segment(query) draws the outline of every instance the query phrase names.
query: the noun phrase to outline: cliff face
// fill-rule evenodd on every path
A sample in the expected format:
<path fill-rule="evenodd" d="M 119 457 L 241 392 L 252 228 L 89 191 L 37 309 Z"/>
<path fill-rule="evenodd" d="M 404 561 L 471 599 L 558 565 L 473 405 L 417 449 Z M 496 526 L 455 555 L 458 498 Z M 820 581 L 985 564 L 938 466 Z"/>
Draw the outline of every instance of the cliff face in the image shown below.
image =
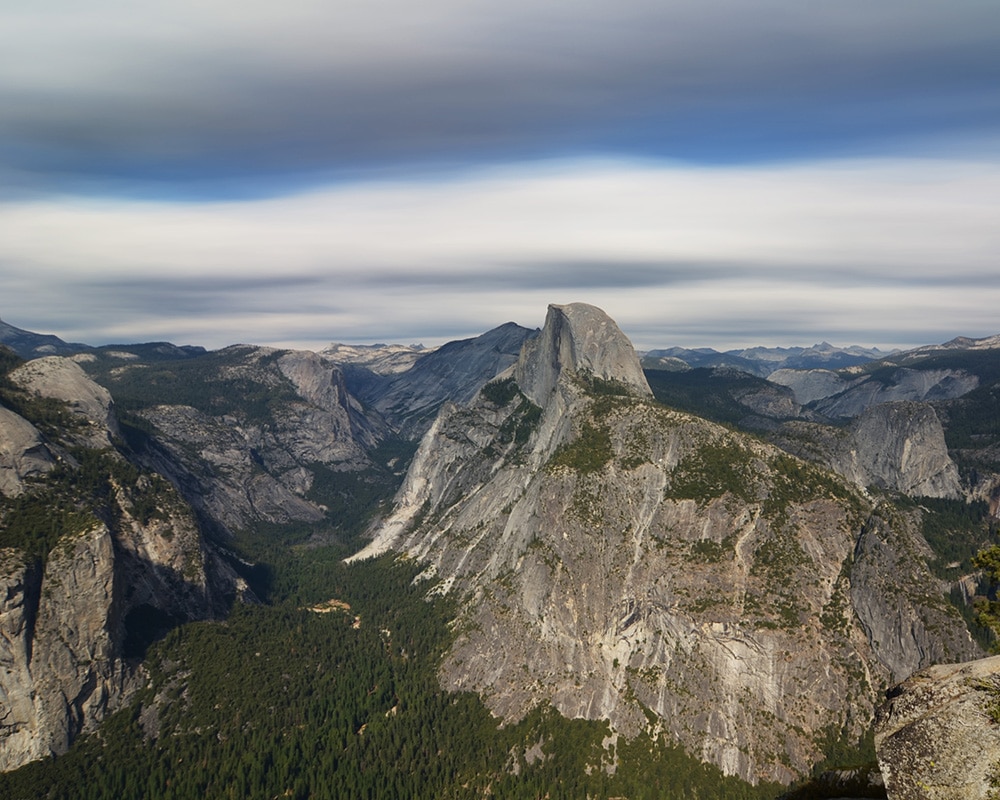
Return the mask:
<path fill-rule="evenodd" d="M 0 495 L 15 496 L 23 490 L 25 479 L 42 475 L 55 465 L 55 456 L 46 444 L 40 432 L 29 422 L 6 408 L 0 406 Z"/>
<path fill-rule="evenodd" d="M 423 439 L 392 513 L 374 530 L 371 543 L 355 559 L 394 549 L 422 562 L 434 591 L 458 593 L 465 600 L 458 624 L 460 635 L 444 661 L 440 680 L 449 688 L 477 691 L 498 716 L 515 720 L 536 703 L 549 701 L 566 716 L 609 719 L 616 730 L 630 735 L 648 724 L 647 711 L 691 752 L 745 779 L 789 781 L 819 758 L 819 743 L 831 729 L 859 737 L 871 719 L 879 689 L 899 666 L 897 652 L 858 622 L 854 598 L 891 607 L 888 584 L 854 572 L 858 536 L 872 511 L 868 500 L 850 485 L 769 445 L 653 403 L 632 347 L 610 319 L 593 306 L 551 306 L 542 335 L 526 344 L 514 369 L 491 384 L 467 407 L 447 406 Z M 900 645 L 923 665 L 943 651 L 961 657 L 974 649 L 967 637 L 944 638 L 929 624 L 892 629 Z M 896 524 L 892 533 L 909 547 L 920 546 L 914 529 Z M 941 606 L 939 619 L 955 630 L 965 630 L 956 612 Z M 864 552 L 861 562 L 877 574 L 889 564 Z"/>
<path fill-rule="evenodd" d="M 534 337 L 536 332 L 512 323 L 507 323 L 475 338 L 450 342 L 431 352 L 418 354 L 406 369 L 385 369 L 385 365 L 371 364 L 369 369 L 347 369 L 348 383 L 353 393 L 383 416 L 405 438 L 418 439 L 428 429 L 441 405 L 446 401 L 465 403 L 473 398 L 482 385 L 512 365 L 516 360 L 524 342 Z M 333 360 L 341 357 L 336 349 L 323 351 Z M 344 357 L 347 364 L 358 362 L 349 354 Z"/>
<path fill-rule="evenodd" d="M 851 573 L 850 598 L 856 616 L 866 633 L 875 655 L 888 671 L 891 682 L 900 681 L 922 667 L 942 662 L 973 659 L 983 654 L 972 641 L 965 626 L 956 624 L 954 607 L 947 602 L 945 595 L 947 587 L 933 576 L 927 566 L 931 551 L 918 533 L 918 516 L 902 513 L 887 506 L 881 506 L 868 518 L 856 542 Z"/>
<path fill-rule="evenodd" d="M 108 447 L 112 445 L 111 438 L 121 434 L 113 410 L 113 402 L 109 392 L 91 380 L 77 363 L 71 359 L 57 356 L 50 356 L 27 362 L 9 375 L 12 382 L 32 394 L 64 402 L 80 423 L 79 427 L 65 432 L 71 443 L 91 447 Z"/>
<path fill-rule="evenodd" d="M 867 409 L 883 403 L 912 401 L 925 402 L 958 398 L 975 389 L 981 383 L 977 376 L 961 369 L 918 369 L 899 367 L 888 373 L 884 371 L 877 376 L 858 374 L 857 370 L 846 370 L 836 373 L 829 370 L 779 370 L 768 376 L 768 380 L 790 387 L 794 391 L 797 401 L 804 405 L 809 404 L 819 412 L 830 418 L 854 418 Z"/>
<path fill-rule="evenodd" d="M 768 381 L 791 388 L 798 404 L 804 405 L 845 392 L 864 380 L 859 377 L 850 378 L 828 369 L 797 369 L 783 368 L 773 372 L 767 376 Z"/>
<path fill-rule="evenodd" d="M 872 486 L 896 491 L 912 496 L 956 498 L 963 494 L 958 468 L 949 453 L 942 424 L 933 407 L 926 403 L 896 402 L 877 405 L 865 410 L 844 429 L 800 421 L 785 423 L 770 433 L 771 440 L 789 452 L 824 465 L 860 487 Z"/>
<path fill-rule="evenodd" d="M 199 406 L 177 403 L 149 406 L 138 413 L 153 430 L 153 445 L 142 454 L 147 464 L 170 478 L 197 509 L 221 528 L 233 532 L 261 523 L 318 522 L 324 519 L 324 508 L 306 497 L 313 484 L 317 465 L 337 470 L 354 471 L 370 466 L 369 450 L 385 437 L 388 429 L 377 414 L 368 414 L 346 388 L 342 371 L 315 353 L 240 346 L 229 348 L 210 374 L 213 380 L 229 382 L 212 391 L 242 390 L 246 398 L 235 397 L 215 412 L 211 399 Z M 192 395 L 201 389 L 193 385 Z"/>
<path fill-rule="evenodd" d="M 63 539 L 39 576 L 37 565 L 25 563 L 22 553 L 5 551 L 2 581 L 6 601 L 0 611 L 2 653 L 0 659 L 5 667 L 1 691 L 7 698 L 9 711 L 4 720 L 0 745 L 0 768 L 6 770 L 47 755 L 65 752 L 74 737 L 85 728 L 90 728 L 123 698 L 125 674 L 115 636 L 122 624 L 120 602 L 116 602 L 113 543 L 108 528 L 101 525 Z"/>
<path fill-rule="evenodd" d="M 560 377 L 564 374 L 584 373 L 600 379 L 618 381 L 639 395 L 652 395 L 632 345 L 612 320 L 599 309 L 580 302 L 562 306 L 550 304 L 542 332 L 538 338 L 527 342 L 521 352 L 514 371 L 514 380 L 530 401 L 544 407 L 559 384 Z"/>
<path fill-rule="evenodd" d="M 137 659 L 146 645 L 162 632 L 180 621 L 207 617 L 223 610 L 245 587 L 225 563 L 206 548 L 190 509 L 161 477 L 140 474 L 108 445 L 116 429 L 107 393 L 84 376 L 76 364 L 60 359 L 44 359 L 45 363 L 20 367 L 12 376 L 43 397 L 81 397 L 71 408 L 84 419 L 69 426 L 63 439 L 43 435 L 27 420 L 2 407 L 0 436 L 11 430 L 21 431 L 29 453 L 36 451 L 50 456 L 19 476 L 35 478 L 31 484 L 6 482 L 0 489 L 10 502 L 0 497 L 0 542 L 7 544 L 0 552 L 0 770 L 13 769 L 29 761 L 65 751 L 76 736 L 95 727 L 108 714 L 126 702 L 134 686 Z"/>
<path fill-rule="evenodd" d="M 147 642 L 174 623 L 209 616 L 222 604 L 223 579 L 212 590 L 207 585 L 205 553 L 191 519 L 175 518 L 147 527 L 126 516 L 114 530 L 100 522 L 61 536 L 43 562 L 18 548 L 0 549 L 0 706 L 5 710 L 0 725 L 0 770 L 10 770 L 37 758 L 64 752 L 79 733 L 93 730 L 104 717 L 127 702 L 135 683 L 136 658 Z"/>
<path fill-rule="evenodd" d="M 924 403 L 898 402 L 881 404 L 868 409 L 852 422 L 849 448 L 833 457 L 831 465 L 834 470 L 863 486 L 872 485 L 894 489 L 912 496 L 947 497 L 960 497 L 959 471 L 949 455 L 942 426 L 932 407 Z"/>

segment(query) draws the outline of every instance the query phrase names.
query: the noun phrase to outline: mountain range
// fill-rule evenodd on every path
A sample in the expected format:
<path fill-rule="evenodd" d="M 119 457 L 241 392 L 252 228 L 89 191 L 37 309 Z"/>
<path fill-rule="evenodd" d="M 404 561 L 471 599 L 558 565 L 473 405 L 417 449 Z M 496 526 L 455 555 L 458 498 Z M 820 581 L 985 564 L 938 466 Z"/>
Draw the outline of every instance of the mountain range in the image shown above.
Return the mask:
<path fill-rule="evenodd" d="M 401 689 L 427 622 L 415 622 L 409 646 L 391 637 L 400 614 L 441 615 L 440 643 L 422 657 L 438 688 L 421 685 L 421 697 L 469 697 L 484 716 L 484 743 L 510 735 L 503 757 L 460 768 L 463 782 L 433 784 L 440 796 L 478 796 L 472 786 L 510 786 L 510 796 L 531 796 L 533 781 L 577 781 L 593 790 L 629 786 L 639 743 L 648 748 L 640 769 L 655 773 L 666 763 L 713 786 L 698 796 L 771 797 L 825 765 L 869 757 L 873 721 L 888 687 L 931 665 L 979 658 L 995 639 L 976 620 L 974 604 L 991 590 L 972 558 L 994 537 L 1000 494 L 1000 336 L 889 353 L 859 348 L 757 348 L 727 353 L 674 349 L 637 354 L 612 319 L 591 305 L 551 305 L 541 329 L 511 324 L 439 348 L 331 345 L 318 353 L 237 344 L 217 351 L 161 343 L 88 347 L 1 325 L 0 497 L 0 765 L 12 779 L 116 744 L 112 727 L 133 725 L 148 751 L 172 753 L 185 727 L 175 708 L 192 708 L 205 672 L 176 666 L 229 626 L 285 613 L 292 630 L 347 618 L 367 631 L 362 605 L 384 618 L 381 654 L 397 688 L 367 717 L 344 724 L 400 743 L 434 735 Z M 573 720 L 597 738 L 581 763 L 557 747 Z M 403 567 L 413 572 L 382 605 L 369 598 L 357 575 L 389 588 Z M 243 709 L 247 730 L 266 730 L 258 713 Z M 325 780 L 348 784 L 342 756 Z M 227 737 L 229 722 L 198 723 Z M 63 787 L 56 770 L 32 776 Z M 193 768 L 180 782 L 209 780 Z M 336 752 L 364 746 L 347 737 Z"/>

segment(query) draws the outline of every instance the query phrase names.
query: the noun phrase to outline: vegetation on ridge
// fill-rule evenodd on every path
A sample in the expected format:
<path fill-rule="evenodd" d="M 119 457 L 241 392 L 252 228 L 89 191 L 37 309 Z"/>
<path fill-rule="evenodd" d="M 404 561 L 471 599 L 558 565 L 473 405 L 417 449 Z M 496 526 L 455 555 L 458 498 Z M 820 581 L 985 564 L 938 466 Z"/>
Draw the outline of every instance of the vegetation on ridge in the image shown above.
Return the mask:
<path fill-rule="evenodd" d="M 157 405 L 187 405 L 214 416 L 233 415 L 249 421 L 270 421 L 275 410 L 283 403 L 299 400 L 291 384 L 278 370 L 265 369 L 277 361 L 284 351 L 260 351 L 251 365 L 246 363 L 247 347 L 235 346 L 222 350 L 167 360 L 143 361 L 124 360 L 107 353 L 100 354 L 97 360 L 82 364 L 91 378 L 111 391 L 119 411 L 132 412 Z"/>

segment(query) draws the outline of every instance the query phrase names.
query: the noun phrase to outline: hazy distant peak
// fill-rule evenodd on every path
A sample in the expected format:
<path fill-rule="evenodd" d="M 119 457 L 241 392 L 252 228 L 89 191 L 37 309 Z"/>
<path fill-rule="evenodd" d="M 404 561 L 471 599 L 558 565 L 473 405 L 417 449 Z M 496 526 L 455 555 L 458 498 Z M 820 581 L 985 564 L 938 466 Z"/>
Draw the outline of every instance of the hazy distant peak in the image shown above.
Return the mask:
<path fill-rule="evenodd" d="M 931 352 L 937 350 L 983 350 L 1000 349 L 1000 334 L 982 338 L 957 337 L 942 344 L 938 345 L 931 345 L 919 348 L 913 352 Z"/>
<path fill-rule="evenodd" d="M 67 343 L 55 335 L 40 334 L 18 328 L 0 320 L 0 344 L 7 346 L 21 357 L 27 359 L 53 355 L 67 355 L 89 349 L 87 345 L 75 343 Z"/>
<path fill-rule="evenodd" d="M 825 341 L 809 347 L 796 346 L 782 347 L 772 347 L 758 346 L 721 352 L 709 348 L 687 349 L 678 347 L 649 351 L 645 354 L 643 364 L 650 369 L 677 369 L 674 360 L 679 359 L 691 367 L 724 368 L 736 369 L 765 378 L 778 369 L 837 369 L 853 367 L 892 355 L 878 349 L 854 345 L 840 348 Z"/>
<path fill-rule="evenodd" d="M 409 345 L 380 343 L 369 345 L 354 345 L 339 343 L 332 343 L 319 351 L 321 355 L 339 364 L 348 364 L 364 367 L 378 374 L 386 375 L 397 374 L 409 370 L 419 358 L 436 350 L 436 348 L 426 348 L 421 344 Z"/>

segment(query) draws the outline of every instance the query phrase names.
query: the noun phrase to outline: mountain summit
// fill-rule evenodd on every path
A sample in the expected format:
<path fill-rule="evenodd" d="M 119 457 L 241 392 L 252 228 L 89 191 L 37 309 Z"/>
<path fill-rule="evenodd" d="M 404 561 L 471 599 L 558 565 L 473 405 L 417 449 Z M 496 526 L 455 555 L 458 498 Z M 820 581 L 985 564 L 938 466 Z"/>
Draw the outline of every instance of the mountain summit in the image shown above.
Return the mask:
<path fill-rule="evenodd" d="M 460 597 L 456 639 L 441 664 L 442 686 L 477 693 L 496 716 L 517 721 L 536 706 L 549 704 L 568 718 L 607 719 L 615 735 L 630 737 L 650 728 L 665 731 L 689 752 L 745 780 L 789 782 L 819 761 L 831 735 L 858 741 L 887 682 L 932 662 L 978 654 L 954 607 L 925 598 L 933 579 L 918 554 L 922 545 L 915 517 L 878 507 L 853 484 L 754 438 L 654 402 L 629 341 L 602 310 L 580 304 L 550 307 L 541 336 L 524 344 L 517 365 L 487 384 L 468 405 L 446 404 L 423 439 L 389 515 L 371 530 L 372 541 L 353 560 L 395 551 L 423 565 L 428 591 Z"/>
<path fill-rule="evenodd" d="M 550 305 L 541 335 L 524 346 L 514 372 L 514 379 L 528 398 L 537 405 L 544 406 L 564 371 L 575 373 L 581 372 L 603 380 L 617 381 L 647 396 L 651 392 L 632 344 L 610 317 L 599 308 L 583 303 L 574 303 L 566 305 Z"/>

